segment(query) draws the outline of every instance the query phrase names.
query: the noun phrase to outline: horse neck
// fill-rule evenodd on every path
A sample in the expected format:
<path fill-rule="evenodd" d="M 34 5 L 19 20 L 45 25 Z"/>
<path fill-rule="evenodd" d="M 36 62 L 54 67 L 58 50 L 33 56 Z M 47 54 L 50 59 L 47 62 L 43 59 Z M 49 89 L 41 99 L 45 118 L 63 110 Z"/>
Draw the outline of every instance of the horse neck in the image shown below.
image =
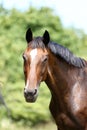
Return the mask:
<path fill-rule="evenodd" d="M 74 81 L 75 80 L 71 80 L 73 79 L 72 76 L 74 75 L 74 71 L 71 70 L 73 70 L 72 68 L 74 67 L 72 67 L 62 59 L 60 57 L 58 58 L 52 54 L 51 54 L 49 58 L 48 72 L 46 80 L 46 83 L 50 90 L 52 94 L 57 95 L 59 94 L 57 93 L 61 94 L 59 93 L 64 94 L 65 92 L 65 91 L 69 89 L 71 82 L 73 85 Z"/>

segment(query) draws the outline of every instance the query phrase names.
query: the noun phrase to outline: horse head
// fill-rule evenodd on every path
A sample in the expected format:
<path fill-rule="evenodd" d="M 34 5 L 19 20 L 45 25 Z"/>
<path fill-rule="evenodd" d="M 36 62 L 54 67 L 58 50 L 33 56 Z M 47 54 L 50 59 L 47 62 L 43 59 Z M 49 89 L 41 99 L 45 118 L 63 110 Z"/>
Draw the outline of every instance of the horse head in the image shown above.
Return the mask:
<path fill-rule="evenodd" d="M 24 95 L 27 102 L 35 102 L 36 98 L 37 100 L 38 93 L 38 89 L 40 85 L 40 83 L 46 79 L 47 72 L 48 60 L 48 51 L 46 47 L 50 40 L 50 39 L 48 31 L 45 31 L 43 35 L 43 37 L 39 37 L 33 38 L 33 35 L 31 29 L 29 28 L 26 33 L 27 48 L 25 50 L 23 54 L 24 64 L 24 68 L 25 82 Z"/>

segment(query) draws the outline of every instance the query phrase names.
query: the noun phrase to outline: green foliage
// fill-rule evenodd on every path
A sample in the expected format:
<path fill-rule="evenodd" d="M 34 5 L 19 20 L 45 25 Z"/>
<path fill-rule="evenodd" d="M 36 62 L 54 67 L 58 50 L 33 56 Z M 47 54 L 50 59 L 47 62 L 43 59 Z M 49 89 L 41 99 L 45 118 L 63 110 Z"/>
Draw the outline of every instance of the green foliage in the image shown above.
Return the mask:
<path fill-rule="evenodd" d="M 23 67 L 22 54 L 26 47 L 25 34 L 27 28 L 30 27 L 33 31 L 35 36 L 42 35 L 45 30 L 48 30 L 51 36 L 51 40 L 60 43 L 65 46 L 69 48 L 75 53 L 77 54 L 77 50 L 78 48 L 78 53 L 82 54 L 82 49 L 86 51 L 87 43 L 87 35 L 86 35 L 82 32 L 78 33 L 78 31 L 73 29 L 64 29 L 61 22 L 60 18 L 54 14 L 52 10 L 48 8 L 42 8 L 38 10 L 34 8 L 30 8 L 28 11 L 24 12 L 20 12 L 14 9 L 13 9 L 9 11 L 5 9 L 2 7 L 0 7 L 0 82 L 3 84 L 2 87 L 4 98 L 10 111 L 10 118 L 16 121 L 21 121 L 26 124 L 31 125 L 41 122 L 45 122 L 50 120 L 50 114 L 48 109 L 50 100 L 50 94 L 48 89 L 44 83 L 40 86 L 40 93 L 37 102 L 34 104 L 29 104 L 25 102 L 23 94 L 24 84 Z M 6 111 L 4 109 L 0 109 L 1 110 L 0 112 L 2 116 L 6 115 L 7 117 Z"/>

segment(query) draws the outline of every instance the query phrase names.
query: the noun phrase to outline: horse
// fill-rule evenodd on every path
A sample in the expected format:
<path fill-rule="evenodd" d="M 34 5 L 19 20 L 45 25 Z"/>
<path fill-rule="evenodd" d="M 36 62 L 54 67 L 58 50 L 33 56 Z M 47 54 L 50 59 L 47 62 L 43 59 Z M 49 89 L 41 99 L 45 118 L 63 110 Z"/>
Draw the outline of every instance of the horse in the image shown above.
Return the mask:
<path fill-rule="evenodd" d="M 36 100 L 38 96 L 39 88 L 41 82 L 44 81 L 47 85 L 50 91 L 51 95 L 51 99 L 49 107 L 51 113 L 55 121 L 57 128 L 57 130 L 87 130 L 87 61 L 81 58 L 74 55 L 70 50 L 63 46 L 50 40 L 50 35 L 48 31 L 46 29 L 45 31 L 43 35 L 44 36 L 33 37 L 33 34 L 31 29 L 29 28 L 26 32 L 26 38 L 27 46 L 23 54 L 24 64 L 23 66 L 25 81 L 24 95 L 26 102 L 34 103 Z"/>

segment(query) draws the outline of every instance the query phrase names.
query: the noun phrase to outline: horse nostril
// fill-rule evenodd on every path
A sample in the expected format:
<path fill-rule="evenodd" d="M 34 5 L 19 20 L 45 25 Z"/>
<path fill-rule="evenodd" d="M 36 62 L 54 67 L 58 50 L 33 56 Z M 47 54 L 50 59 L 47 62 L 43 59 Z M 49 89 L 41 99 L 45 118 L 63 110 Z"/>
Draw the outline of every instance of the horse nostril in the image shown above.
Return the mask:
<path fill-rule="evenodd" d="M 27 90 L 27 92 L 25 88 L 24 93 L 24 94 L 27 98 L 29 96 L 33 96 L 37 93 L 37 89 L 31 90 Z"/>
<path fill-rule="evenodd" d="M 37 89 L 35 89 L 34 96 L 37 92 Z"/>
<path fill-rule="evenodd" d="M 28 96 L 28 92 L 24 89 L 24 96 L 27 97 Z"/>

